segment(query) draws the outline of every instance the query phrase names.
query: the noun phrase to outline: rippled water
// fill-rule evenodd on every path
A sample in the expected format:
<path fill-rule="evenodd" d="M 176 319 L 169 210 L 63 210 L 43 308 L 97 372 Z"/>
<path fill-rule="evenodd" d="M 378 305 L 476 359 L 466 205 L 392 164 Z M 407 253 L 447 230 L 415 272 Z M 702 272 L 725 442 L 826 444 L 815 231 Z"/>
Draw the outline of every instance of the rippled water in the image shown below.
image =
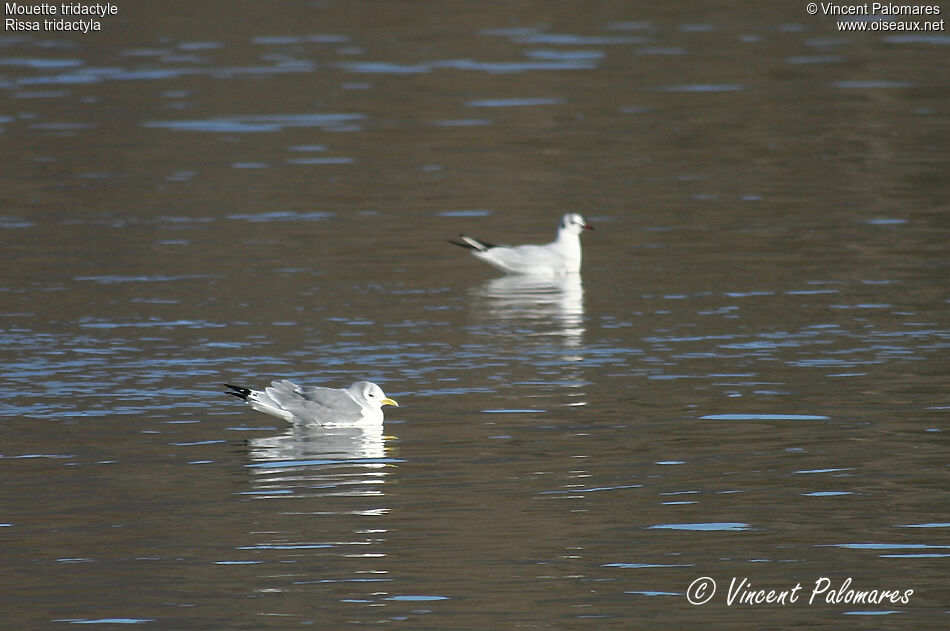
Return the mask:
<path fill-rule="evenodd" d="M 4 145 L 0 309 L 4 577 L 3 618 L 17 628 L 55 628 L 74 622 L 194 630 L 395 624 L 414 629 L 764 627 L 941 629 L 947 627 L 947 494 L 948 260 L 946 35 L 843 34 L 800 8 L 629 4 L 600 0 L 588 3 L 440 3 L 322 3 L 198 5 L 131 4 L 86 37 L 0 33 L 0 142 Z M 302 431 L 255 412 L 222 394 L 222 381 L 258 386 L 275 377 L 335 386 L 370 378 L 398 400 L 382 430 Z M 580 211 L 597 229 L 584 235 L 584 276 L 557 280 L 505 277 L 445 241 L 462 231 L 492 242 L 546 242 L 563 211 Z M 803 589 L 800 602 L 769 606 L 726 602 L 731 580 L 757 589 Z M 909 602 L 856 603 L 828 592 L 913 589 Z M 687 590 L 702 576 L 718 583 L 711 603 L 690 605 Z M 830 586 L 811 605 L 806 600 L 823 576 Z"/>

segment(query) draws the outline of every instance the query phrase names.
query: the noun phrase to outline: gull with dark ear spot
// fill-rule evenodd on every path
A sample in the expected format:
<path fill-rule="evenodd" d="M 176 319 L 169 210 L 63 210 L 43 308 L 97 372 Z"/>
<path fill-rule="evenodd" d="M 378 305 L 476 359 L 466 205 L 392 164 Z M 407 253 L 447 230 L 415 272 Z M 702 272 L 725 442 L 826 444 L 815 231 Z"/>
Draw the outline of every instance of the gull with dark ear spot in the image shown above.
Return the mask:
<path fill-rule="evenodd" d="M 304 387 L 287 380 L 277 380 L 262 390 L 254 390 L 245 387 L 223 384 L 230 389 L 226 393 L 244 401 L 253 409 L 298 425 L 323 426 L 363 426 L 380 425 L 384 422 L 383 405 L 399 406 L 394 400 L 386 396 L 378 385 L 367 381 L 358 381 L 344 389 L 338 389 L 314 386 Z"/>
<path fill-rule="evenodd" d="M 555 241 L 545 245 L 531 245 L 511 246 L 495 245 L 461 234 L 458 241 L 448 240 L 453 244 L 470 250 L 472 254 L 506 273 L 515 274 L 537 274 L 552 275 L 576 273 L 580 271 L 582 258 L 580 236 L 583 231 L 593 229 L 580 214 L 570 213 L 562 216 Z"/>

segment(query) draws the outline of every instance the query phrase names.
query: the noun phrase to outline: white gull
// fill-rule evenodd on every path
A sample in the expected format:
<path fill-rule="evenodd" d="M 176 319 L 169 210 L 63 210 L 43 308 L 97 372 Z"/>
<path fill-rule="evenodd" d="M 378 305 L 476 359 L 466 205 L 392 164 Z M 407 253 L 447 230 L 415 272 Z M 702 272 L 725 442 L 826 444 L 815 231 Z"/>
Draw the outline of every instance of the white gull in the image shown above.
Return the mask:
<path fill-rule="evenodd" d="M 556 239 L 549 244 L 512 246 L 494 245 L 463 234 L 459 235 L 459 241 L 449 240 L 452 244 L 469 249 L 477 257 L 505 272 L 513 274 L 544 274 L 551 275 L 576 273 L 580 271 L 582 255 L 581 250 L 580 235 L 583 231 L 593 229 L 580 214 L 570 213 L 563 216 L 559 225 Z"/>
<path fill-rule="evenodd" d="M 344 389 L 338 389 L 314 386 L 304 387 L 287 380 L 276 380 L 263 390 L 254 390 L 245 387 L 223 384 L 231 390 L 226 393 L 244 401 L 253 409 L 295 424 L 325 426 L 349 426 L 382 424 L 384 419 L 382 405 L 399 406 L 394 400 L 386 396 L 378 385 L 367 381 L 358 381 Z"/>

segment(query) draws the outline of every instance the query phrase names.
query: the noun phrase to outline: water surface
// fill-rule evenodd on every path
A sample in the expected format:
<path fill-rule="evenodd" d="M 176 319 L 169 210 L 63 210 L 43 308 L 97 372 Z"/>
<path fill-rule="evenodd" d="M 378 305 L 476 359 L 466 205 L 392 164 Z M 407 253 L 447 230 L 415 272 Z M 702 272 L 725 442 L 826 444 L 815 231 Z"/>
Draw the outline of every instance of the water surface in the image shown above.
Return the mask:
<path fill-rule="evenodd" d="M 414 629 L 707 627 L 946 628 L 948 319 L 945 36 L 896 38 L 874 33 L 842 33 L 798 7 L 642 6 L 605 0 L 569 4 L 373 3 L 210 4 L 131 3 L 90 36 L 0 35 L 0 141 L 4 146 L 0 305 L 3 514 L 5 621 L 18 628 L 55 628 L 77 623 L 171 629 L 277 629 L 399 623 Z M 298 431 L 223 396 L 221 382 L 262 386 L 274 377 L 341 387 L 357 379 L 374 379 L 398 402 L 381 430 Z M 597 229 L 584 235 L 584 276 L 551 281 L 505 277 L 445 241 L 463 231 L 492 242 L 543 242 L 565 211 L 581 212 Z M 767 589 L 810 588 L 822 577 L 860 589 L 914 589 L 909 603 L 728 606 L 723 593 L 733 577 Z M 706 606 L 688 604 L 687 589 L 705 575 L 720 589 Z"/>

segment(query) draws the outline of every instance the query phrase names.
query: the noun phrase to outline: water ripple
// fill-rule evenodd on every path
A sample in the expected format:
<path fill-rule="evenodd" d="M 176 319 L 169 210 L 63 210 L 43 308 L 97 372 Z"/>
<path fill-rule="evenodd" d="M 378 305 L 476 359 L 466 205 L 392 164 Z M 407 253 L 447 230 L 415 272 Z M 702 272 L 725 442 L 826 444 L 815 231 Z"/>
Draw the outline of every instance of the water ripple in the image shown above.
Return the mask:
<path fill-rule="evenodd" d="M 739 522 L 705 522 L 701 523 L 682 523 L 660 524 L 649 526 L 648 529 L 663 529 L 674 530 L 697 531 L 745 531 L 751 528 L 750 524 Z"/>
<path fill-rule="evenodd" d="M 176 131 L 190 131 L 224 133 L 255 133 L 280 131 L 289 128 L 325 127 L 330 128 L 348 126 L 355 122 L 365 120 L 365 115 L 352 113 L 310 113 L 306 114 L 280 114 L 217 118 L 201 120 L 159 121 L 144 122 L 146 128 L 158 128 Z"/>

